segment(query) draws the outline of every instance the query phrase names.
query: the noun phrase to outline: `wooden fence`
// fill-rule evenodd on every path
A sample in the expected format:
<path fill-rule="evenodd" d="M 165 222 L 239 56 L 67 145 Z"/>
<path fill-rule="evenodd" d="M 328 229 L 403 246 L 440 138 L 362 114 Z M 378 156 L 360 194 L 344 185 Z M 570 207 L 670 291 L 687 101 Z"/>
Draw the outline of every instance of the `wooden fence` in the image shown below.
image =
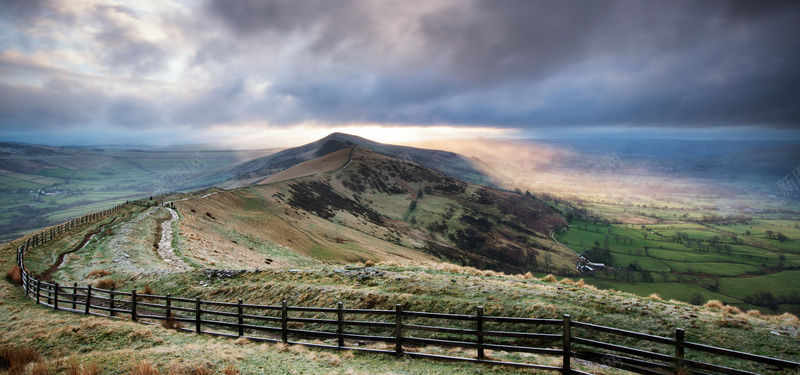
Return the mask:
<path fill-rule="evenodd" d="M 347 309 L 340 301 L 336 307 L 290 307 L 286 300 L 280 305 L 261 305 L 238 302 L 224 302 L 137 293 L 135 289 L 128 292 L 84 286 L 43 282 L 33 277 L 24 267 L 24 255 L 27 250 L 55 237 L 47 234 L 52 228 L 34 236 L 18 248 L 18 262 L 22 270 L 24 292 L 38 304 L 54 309 L 89 315 L 107 316 L 144 323 L 167 325 L 179 330 L 229 337 L 245 337 L 252 340 L 300 344 L 313 347 L 353 350 L 408 356 L 514 366 L 555 371 L 564 374 L 587 374 L 572 367 L 574 358 L 644 374 L 684 373 L 711 374 L 800 373 L 800 363 L 720 348 L 684 340 L 686 331 L 677 327 L 674 337 L 664 337 L 574 321 L 567 314 L 561 319 L 535 319 L 484 315 L 483 307 L 477 306 L 474 314 L 444 314 L 404 310 L 400 304 L 391 310 Z M 561 358 L 561 366 L 542 365 L 523 360 L 532 354 Z M 696 360 L 704 353 L 726 358 L 727 366 Z M 430 353 L 433 347 L 449 347 L 459 349 L 446 355 Z M 102 214 L 85 216 L 79 222 L 87 222 L 117 211 L 119 206 Z M 385 343 L 382 349 L 368 348 L 366 343 Z M 517 356 L 502 356 L 497 353 L 511 353 Z"/>

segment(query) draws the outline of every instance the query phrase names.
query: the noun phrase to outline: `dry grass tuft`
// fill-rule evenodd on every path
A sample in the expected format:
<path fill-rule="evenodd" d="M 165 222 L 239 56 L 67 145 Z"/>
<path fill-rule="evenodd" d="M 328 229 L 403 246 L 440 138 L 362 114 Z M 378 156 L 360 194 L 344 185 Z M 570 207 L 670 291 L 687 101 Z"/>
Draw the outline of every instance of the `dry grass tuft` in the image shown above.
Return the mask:
<path fill-rule="evenodd" d="M 655 293 L 651 293 L 647 298 L 652 300 L 661 301 L 662 301 L 662 299 L 659 294 Z"/>
<path fill-rule="evenodd" d="M 18 265 L 14 265 L 6 272 L 5 279 L 13 285 L 18 286 L 22 286 L 22 270 Z"/>
<path fill-rule="evenodd" d="M 101 375 L 96 364 L 92 364 L 85 368 L 84 365 L 72 364 L 67 368 L 67 375 Z"/>
<path fill-rule="evenodd" d="M 708 300 L 704 305 L 704 307 L 717 310 L 723 309 L 724 305 L 721 301 L 717 300 Z"/>
<path fill-rule="evenodd" d="M 800 325 L 800 318 L 788 312 L 776 317 L 777 319 L 786 324 L 795 326 Z"/>
<path fill-rule="evenodd" d="M 49 366 L 44 362 L 35 362 L 31 369 L 30 374 L 31 375 L 49 375 L 54 374 L 54 371 L 50 371 Z"/>
<path fill-rule="evenodd" d="M 722 309 L 723 313 L 726 314 L 730 315 L 734 315 L 742 313 L 742 310 L 741 310 L 737 307 L 729 305 L 725 305 Z"/>
<path fill-rule="evenodd" d="M 306 346 L 302 345 L 290 345 L 288 350 L 294 353 L 299 354 L 303 354 L 308 353 L 308 349 Z"/>
<path fill-rule="evenodd" d="M 375 266 L 375 262 L 372 260 L 368 260 L 364 263 L 365 267 L 373 267 Z"/>
<path fill-rule="evenodd" d="M 179 330 L 183 327 L 181 323 L 175 318 L 177 318 L 176 314 L 171 312 L 165 319 L 162 323 L 162 327 L 169 329 Z"/>
<path fill-rule="evenodd" d="M 532 273 L 531 272 L 527 272 L 523 277 L 523 279 L 530 280 L 530 279 L 534 279 L 534 277 Z"/>
<path fill-rule="evenodd" d="M 747 315 L 752 317 L 756 317 L 757 318 L 762 317 L 762 314 L 760 310 L 759 310 L 752 309 L 747 311 Z"/>
<path fill-rule="evenodd" d="M 129 373 L 129 375 L 161 375 L 158 369 L 148 362 L 137 362 L 134 366 Z"/>
<path fill-rule="evenodd" d="M 212 375 L 213 372 L 206 366 L 202 365 L 195 365 L 191 370 L 189 373 L 193 375 Z"/>
<path fill-rule="evenodd" d="M 558 281 L 556 277 L 554 275 L 550 274 L 549 274 L 543 278 L 542 281 L 550 283 L 554 283 Z"/>
<path fill-rule="evenodd" d="M 31 347 L 20 347 L 16 348 L 12 347 L 4 347 L 0 349 L 0 369 L 8 369 L 7 374 L 11 375 L 24 373 L 25 369 L 28 364 L 39 360 L 39 355 Z"/>
<path fill-rule="evenodd" d="M 112 274 L 114 272 L 104 269 L 100 269 L 98 270 L 94 270 L 88 273 L 86 277 L 86 278 L 91 279 L 98 279 Z"/>
<path fill-rule="evenodd" d="M 117 282 L 115 279 L 107 278 L 103 278 L 105 279 L 100 279 L 95 282 L 95 287 L 103 289 L 107 289 L 109 290 L 113 288 L 115 289 L 117 286 Z"/>
<path fill-rule="evenodd" d="M 568 278 L 563 278 L 559 283 L 561 284 L 573 286 L 575 285 L 575 283 L 572 279 Z"/>
<path fill-rule="evenodd" d="M 142 289 L 140 293 L 142 294 L 149 295 L 154 295 L 155 293 L 153 289 L 148 285 L 145 285 Z"/>
<path fill-rule="evenodd" d="M 242 346 L 250 344 L 250 340 L 249 339 L 244 337 L 240 337 L 233 342 L 234 344 L 235 345 Z"/>
<path fill-rule="evenodd" d="M 223 375 L 236 375 L 240 374 L 240 370 L 237 368 L 232 364 L 228 364 L 222 371 Z"/>

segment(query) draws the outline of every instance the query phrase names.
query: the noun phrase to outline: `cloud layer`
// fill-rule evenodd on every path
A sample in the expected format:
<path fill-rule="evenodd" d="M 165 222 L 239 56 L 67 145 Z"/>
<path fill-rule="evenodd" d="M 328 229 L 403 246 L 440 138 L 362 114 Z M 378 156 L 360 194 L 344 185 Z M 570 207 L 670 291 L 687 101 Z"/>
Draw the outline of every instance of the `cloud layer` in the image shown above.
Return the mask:
<path fill-rule="evenodd" d="M 398 1 L 342 0 L 335 1 L 239 0 L 117 2 L 109 0 L 7 0 L 0 5 L 0 128 L 13 132 L 76 131 L 90 127 L 114 127 L 122 129 L 233 129 L 244 126 L 283 127 L 310 124 L 333 126 L 361 124 L 489 126 L 524 130 L 572 127 L 754 127 L 796 130 L 800 125 L 800 3 L 793 1 L 680 1 L 658 2 L 616 1 L 454 0 Z"/>

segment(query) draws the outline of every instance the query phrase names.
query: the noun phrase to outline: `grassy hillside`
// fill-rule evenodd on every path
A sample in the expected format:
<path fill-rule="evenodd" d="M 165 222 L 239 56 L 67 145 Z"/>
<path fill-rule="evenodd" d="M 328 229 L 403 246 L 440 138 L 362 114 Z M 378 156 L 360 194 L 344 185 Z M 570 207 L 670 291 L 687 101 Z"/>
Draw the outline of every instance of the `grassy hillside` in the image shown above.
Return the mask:
<path fill-rule="evenodd" d="M 280 173 L 288 180 L 271 182 L 233 190 L 205 198 L 177 202 L 176 206 L 185 219 L 180 223 L 181 241 L 177 246 L 186 248 L 185 254 L 199 262 L 210 261 L 218 267 L 241 267 L 275 262 L 273 266 L 289 266 L 293 264 L 308 264 L 308 258 L 321 262 L 337 263 L 391 260 L 423 260 L 440 259 L 458 264 L 517 273 L 560 270 L 569 274 L 576 258 L 573 252 L 556 244 L 548 235 L 552 231 L 565 225 L 563 219 L 547 205 L 530 197 L 498 191 L 458 181 L 412 163 L 382 156 L 363 147 L 350 147 Z M 280 249 L 291 249 L 307 258 L 285 259 Z"/>
<path fill-rule="evenodd" d="M 212 276 L 202 271 L 175 272 L 155 262 L 151 271 L 132 269 L 111 261 L 94 270 L 105 270 L 120 290 L 149 288 L 153 293 L 231 302 L 240 298 L 252 303 L 275 304 L 286 298 L 291 305 L 331 307 L 340 300 L 349 308 L 389 309 L 399 302 L 406 310 L 471 314 L 478 305 L 484 306 L 487 315 L 547 318 L 558 318 L 569 312 L 573 320 L 616 327 L 670 337 L 676 327 L 686 328 L 688 340 L 744 351 L 794 360 L 800 359 L 800 323 L 794 315 L 766 316 L 716 304 L 704 307 L 663 300 L 659 297 L 641 298 L 631 294 L 598 290 L 582 282 L 517 275 L 513 276 L 443 263 L 389 261 L 376 264 L 369 270 L 362 265 L 335 267 L 320 265 L 291 269 L 283 268 L 229 277 Z M 38 366 L 37 373 L 54 374 L 74 368 L 95 366 L 103 374 L 128 374 L 149 364 L 166 373 L 206 370 L 215 373 L 244 373 L 281 372 L 347 374 L 524 373 L 535 373 L 524 370 L 394 358 L 376 355 L 307 349 L 300 347 L 255 343 L 245 340 L 217 339 L 119 320 L 84 316 L 46 309 L 25 298 L 21 290 L 3 281 L 0 287 L 0 348 L 31 347 L 40 357 L 40 363 L 29 366 L 29 371 Z M 71 266 L 60 268 L 53 276 L 59 282 L 98 283 L 95 277 L 75 270 L 96 267 L 97 260 L 88 250 L 72 253 Z M 31 250 L 29 268 L 35 273 L 41 273 L 59 253 L 72 246 L 66 237 Z M 131 208 L 119 216 L 77 228 L 74 237 L 82 238 L 113 222 L 131 222 L 148 210 L 143 208 Z M 489 351 L 491 358 L 520 360 L 557 366 L 559 360 L 541 356 L 509 357 L 509 353 Z M 6 270 L 12 263 L 17 242 L 0 247 L 0 262 Z M 579 368 L 592 373 L 623 373 L 600 366 L 579 362 Z M 719 359 L 690 352 L 689 358 L 714 362 Z M 431 347 L 431 351 L 452 355 L 457 350 Z M 641 349 L 660 350 L 656 344 Z M 620 344 L 637 345 L 622 338 Z M 367 343 L 376 348 L 386 348 L 381 344 Z"/>
<path fill-rule="evenodd" d="M 165 148 L 79 147 L 56 147 L 7 143 L 0 142 L 0 241 L 4 242 L 16 238 L 29 231 L 61 222 L 92 212 L 99 211 L 126 201 L 174 190 L 193 190 L 225 181 L 229 176 L 220 172 L 222 168 L 274 152 L 274 150 L 240 151 L 218 150 L 207 147 L 188 149 L 180 147 Z"/>

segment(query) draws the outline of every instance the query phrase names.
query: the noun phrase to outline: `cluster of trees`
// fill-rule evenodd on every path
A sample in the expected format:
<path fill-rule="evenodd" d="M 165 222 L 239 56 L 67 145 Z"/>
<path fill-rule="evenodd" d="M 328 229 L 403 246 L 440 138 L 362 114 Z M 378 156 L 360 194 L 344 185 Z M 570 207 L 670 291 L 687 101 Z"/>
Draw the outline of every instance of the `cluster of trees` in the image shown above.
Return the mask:
<path fill-rule="evenodd" d="M 800 304 L 800 292 L 793 290 L 788 296 L 782 295 L 774 296 L 771 292 L 757 291 L 751 295 L 744 298 L 744 301 L 753 305 L 770 308 L 771 310 L 776 311 L 781 304 Z"/>
<path fill-rule="evenodd" d="M 765 233 L 766 238 L 771 239 L 776 239 L 780 242 L 785 242 L 789 240 L 787 236 L 780 232 L 775 232 L 771 230 L 767 230 Z"/>

